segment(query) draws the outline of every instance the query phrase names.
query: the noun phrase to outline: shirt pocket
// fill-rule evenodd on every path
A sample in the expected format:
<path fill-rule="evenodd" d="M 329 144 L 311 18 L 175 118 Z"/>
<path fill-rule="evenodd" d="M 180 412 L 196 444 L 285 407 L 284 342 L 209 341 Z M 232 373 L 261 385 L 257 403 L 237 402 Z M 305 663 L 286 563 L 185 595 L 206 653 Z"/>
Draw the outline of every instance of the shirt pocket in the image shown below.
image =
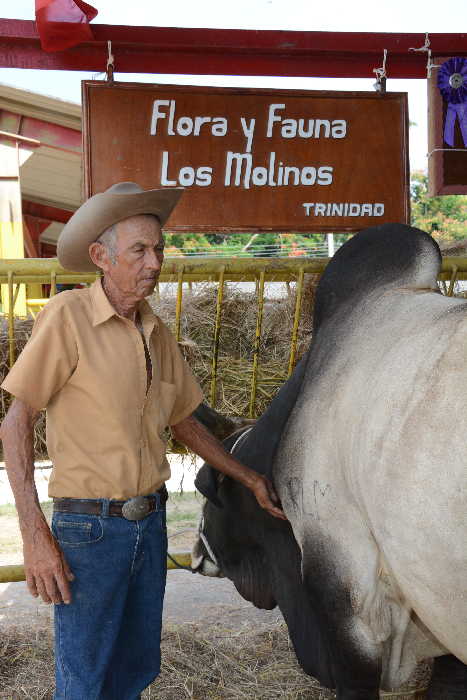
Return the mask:
<path fill-rule="evenodd" d="M 160 381 L 160 391 L 157 404 L 159 412 L 158 431 L 160 439 L 164 439 L 164 433 L 169 424 L 170 418 L 172 414 L 177 395 L 177 389 L 175 384 Z"/>
<path fill-rule="evenodd" d="M 73 514 L 55 513 L 53 517 L 52 526 L 52 531 L 59 544 L 68 547 L 76 547 L 94 543 L 102 539 L 103 535 L 103 528 L 101 519 L 97 517 L 83 516 Z"/>

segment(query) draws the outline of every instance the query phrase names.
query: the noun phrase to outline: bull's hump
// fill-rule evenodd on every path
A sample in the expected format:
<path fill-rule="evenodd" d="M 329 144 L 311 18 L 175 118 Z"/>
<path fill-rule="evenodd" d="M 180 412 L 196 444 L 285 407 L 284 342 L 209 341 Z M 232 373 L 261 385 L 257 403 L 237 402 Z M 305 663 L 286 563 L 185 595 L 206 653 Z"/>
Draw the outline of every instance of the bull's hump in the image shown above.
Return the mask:
<path fill-rule="evenodd" d="M 328 265 L 319 283 L 316 295 L 314 317 L 314 331 L 338 312 L 357 307 L 376 291 L 386 290 L 390 288 L 409 288 L 415 291 L 422 290 L 437 289 L 437 277 L 441 264 L 441 254 L 435 241 L 423 231 L 403 224 L 386 224 L 366 229 L 357 234 L 341 248 L 337 252 Z"/>

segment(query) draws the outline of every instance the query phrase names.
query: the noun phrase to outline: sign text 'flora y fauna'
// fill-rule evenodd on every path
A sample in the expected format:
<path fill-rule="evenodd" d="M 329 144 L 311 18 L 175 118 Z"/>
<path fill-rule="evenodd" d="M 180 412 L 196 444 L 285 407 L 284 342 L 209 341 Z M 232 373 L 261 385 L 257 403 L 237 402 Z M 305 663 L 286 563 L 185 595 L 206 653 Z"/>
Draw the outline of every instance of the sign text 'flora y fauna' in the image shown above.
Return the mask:
<path fill-rule="evenodd" d="M 368 225 L 390 221 L 407 222 L 409 217 L 408 190 L 407 95 L 389 92 L 384 96 L 371 93 L 308 92 L 174 86 L 154 86 L 146 84 L 85 82 L 83 86 L 85 137 L 85 195 L 90 196 L 121 180 L 134 180 L 146 188 L 183 186 L 187 190 L 168 223 L 167 229 L 185 231 L 228 231 L 255 230 L 296 231 L 357 230 Z"/>

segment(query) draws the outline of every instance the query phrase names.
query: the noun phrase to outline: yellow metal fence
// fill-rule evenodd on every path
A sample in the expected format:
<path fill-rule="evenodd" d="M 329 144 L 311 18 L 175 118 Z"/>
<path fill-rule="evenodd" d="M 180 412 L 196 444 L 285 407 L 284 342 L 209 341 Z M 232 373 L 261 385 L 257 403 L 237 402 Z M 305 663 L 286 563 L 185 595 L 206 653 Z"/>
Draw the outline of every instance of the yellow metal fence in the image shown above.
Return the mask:
<path fill-rule="evenodd" d="M 260 345 L 261 341 L 266 282 L 296 282 L 295 306 L 290 336 L 290 348 L 287 366 L 284 370 L 284 379 L 292 373 L 296 359 L 298 334 L 306 274 L 321 274 L 327 263 L 327 259 L 294 258 L 288 259 L 215 259 L 179 257 L 165 261 L 159 281 L 176 283 L 177 289 L 175 304 L 175 335 L 180 341 L 184 283 L 211 282 L 217 284 L 216 308 L 212 345 L 210 388 L 211 405 L 215 404 L 219 352 L 222 323 L 222 309 L 226 282 L 232 281 L 247 281 L 256 283 L 256 296 L 257 312 L 252 361 L 252 371 L 249 410 L 250 416 L 254 416 L 257 388 Z M 22 285 L 37 284 L 50 285 L 50 296 L 57 294 L 57 284 L 93 283 L 97 274 L 85 274 L 71 273 L 61 268 L 56 259 L 29 259 L 25 260 L 0 260 L 0 283 L 8 286 L 8 314 L 9 365 L 15 362 L 15 305 Z M 454 294 L 456 282 L 467 279 L 467 258 L 444 258 L 439 279 L 442 292 L 449 296 Z M 24 580 L 24 569 L 22 565 L 0 567 L 0 582 Z M 26 306 L 32 316 L 46 303 L 48 299 L 29 299 Z M 190 566 L 190 553 L 177 553 L 177 563 Z M 168 559 L 168 568 L 176 568 L 176 563 Z"/>
<path fill-rule="evenodd" d="M 298 334 L 306 274 L 321 274 L 329 260 L 324 258 L 215 258 L 178 257 L 165 259 L 159 282 L 171 282 L 177 285 L 175 304 L 175 336 L 180 341 L 181 320 L 183 311 L 184 283 L 211 282 L 217 285 L 215 321 L 212 342 L 210 385 L 210 402 L 215 404 L 218 375 L 219 350 L 222 324 L 222 310 L 226 283 L 232 281 L 256 282 L 256 300 L 257 310 L 255 336 L 251 361 L 252 366 L 249 408 L 249 416 L 254 417 L 258 382 L 259 357 L 262 332 L 266 282 L 296 282 L 296 295 L 292 326 L 288 331 L 290 335 L 290 349 L 287 365 L 281 378 L 285 379 L 292 373 L 296 360 Z M 50 296 L 56 295 L 58 284 L 92 283 L 96 278 L 96 274 L 72 273 L 61 268 L 56 259 L 27 259 L 23 260 L 0 260 L 0 284 L 8 285 L 8 317 L 9 362 L 11 367 L 15 360 L 15 304 L 22 285 L 37 284 L 50 285 Z M 467 258 L 445 257 L 439 279 L 443 292 L 449 296 L 453 295 L 457 281 L 467 280 Z M 26 306 L 33 317 L 47 299 L 29 299 Z"/>

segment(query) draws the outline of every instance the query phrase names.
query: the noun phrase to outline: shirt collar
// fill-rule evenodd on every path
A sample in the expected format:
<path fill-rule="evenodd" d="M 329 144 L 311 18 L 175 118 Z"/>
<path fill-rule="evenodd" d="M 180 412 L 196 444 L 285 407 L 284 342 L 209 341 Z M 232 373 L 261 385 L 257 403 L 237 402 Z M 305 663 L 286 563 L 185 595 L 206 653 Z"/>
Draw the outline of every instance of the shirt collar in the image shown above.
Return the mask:
<path fill-rule="evenodd" d="M 139 307 L 139 311 L 144 331 L 147 337 L 149 338 L 154 328 L 158 327 L 158 317 L 153 311 L 150 305 L 146 299 L 145 299 L 140 302 Z"/>
<path fill-rule="evenodd" d="M 90 289 L 93 311 L 93 326 L 96 326 L 106 321 L 117 313 L 104 292 L 100 277 L 92 284 Z"/>
<path fill-rule="evenodd" d="M 92 284 L 90 289 L 93 311 L 93 326 L 99 325 L 114 316 L 119 316 L 107 297 L 102 286 L 100 277 Z M 139 310 L 144 329 L 152 331 L 157 324 L 159 320 L 150 305 L 146 300 L 142 300 L 139 305 Z"/>

